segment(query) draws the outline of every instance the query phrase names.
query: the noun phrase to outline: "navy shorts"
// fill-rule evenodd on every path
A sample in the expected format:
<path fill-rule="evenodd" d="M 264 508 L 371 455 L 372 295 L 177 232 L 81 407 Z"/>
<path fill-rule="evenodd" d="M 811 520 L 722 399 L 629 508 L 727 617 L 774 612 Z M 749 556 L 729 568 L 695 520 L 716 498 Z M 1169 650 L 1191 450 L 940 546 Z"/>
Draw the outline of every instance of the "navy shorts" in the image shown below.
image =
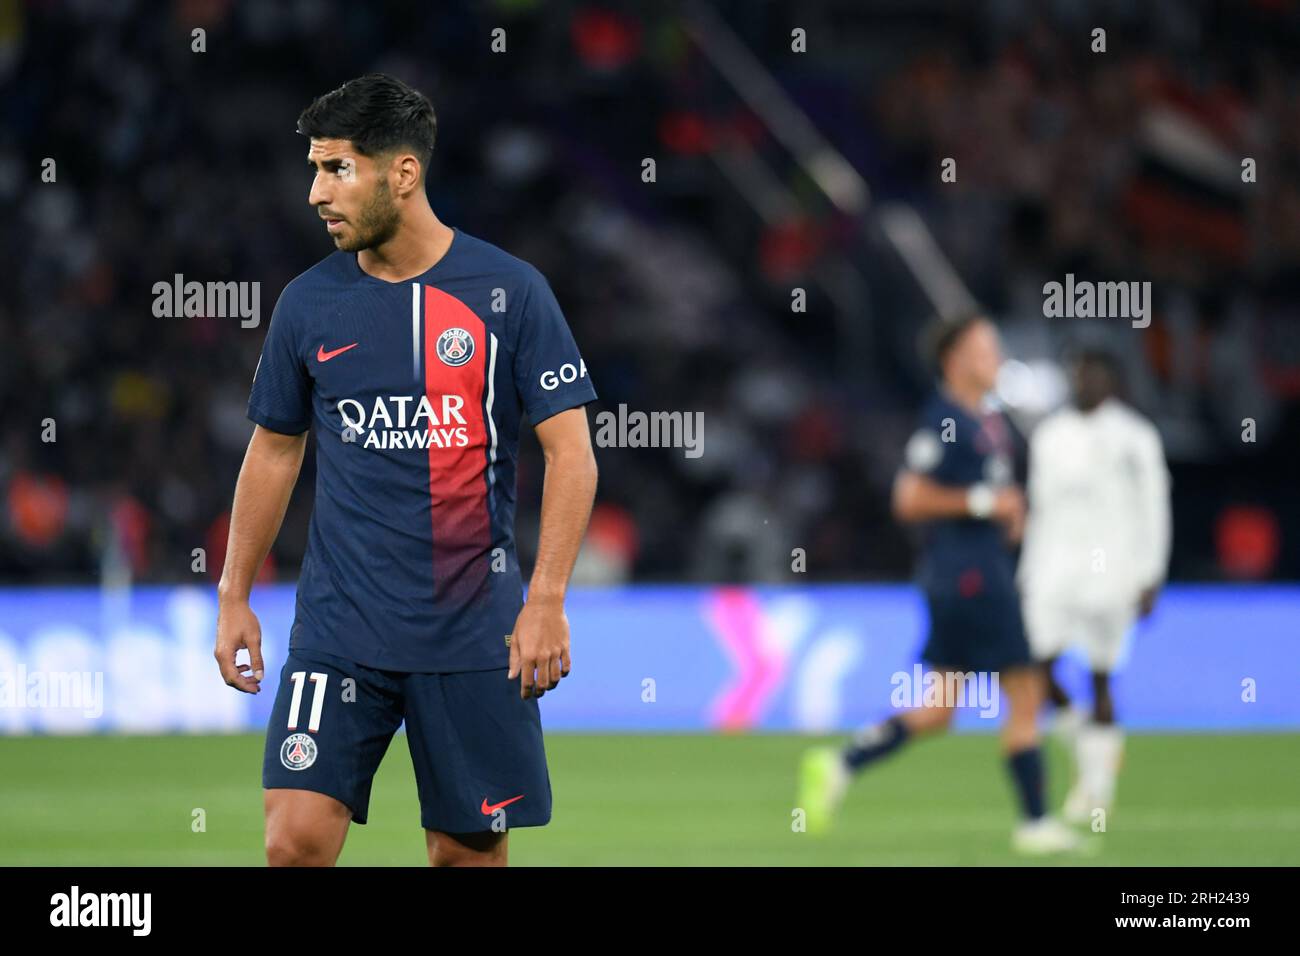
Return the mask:
<path fill-rule="evenodd" d="M 507 680 L 507 669 L 449 673 L 409 673 L 372 669 L 327 653 L 292 649 L 284 665 L 267 732 L 263 769 L 264 789 L 302 789 L 330 795 L 351 809 L 353 822 L 366 824 L 372 780 L 393 736 L 403 721 L 416 777 L 423 828 L 450 833 L 467 833 L 513 827 L 546 825 L 551 816 L 551 793 L 537 699 L 521 700 L 518 680 Z"/>
<path fill-rule="evenodd" d="M 984 592 L 971 596 L 926 594 L 930 623 L 929 635 L 920 657 L 927 664 L 954 668 L 961 671 L 996 672 L 1032 663 L 1032 658 L 1022 619 L 1019 597 L 1014 591 L 1001 592 Z"/>

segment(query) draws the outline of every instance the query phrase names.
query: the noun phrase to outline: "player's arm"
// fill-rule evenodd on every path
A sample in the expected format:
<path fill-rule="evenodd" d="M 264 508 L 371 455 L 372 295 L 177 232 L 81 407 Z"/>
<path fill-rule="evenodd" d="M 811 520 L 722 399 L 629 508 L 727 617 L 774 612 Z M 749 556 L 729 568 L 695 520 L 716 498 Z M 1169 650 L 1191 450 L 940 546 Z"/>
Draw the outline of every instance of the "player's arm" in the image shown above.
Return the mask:
<path fill-rule="evenodd" d="M 1159 433 L 1152 427 L 1143 431 L 1137 444 L 1137 481 L 1138 509 L 1143 527 L 1137 538 L 1139 553 L 1138 579 L 1144 584 L 1140 597 L 1139 612 L 1144 618 L 1151 613 L 1166 576 L 1172 540 L 1172 522 L 1169 475 Z"/>
<path fill-rule="evenodd" d="M 538 423 L 535 430 L 544 455 L 545 467 L 537 554 L 526 603 L 517 620 L 510 645 L 509 679 L 519 675 L 521 697 L 540 696 L 570 672 L 569 629 L 563 606 L 567 587 L 588 523 L 597 484 L 597 471 L 585 408 L 575 407 L 558 413 Z"/>
<path fill-rule="evenodd" d="M 905 524 L 968 517 L 996 520 L 1006 524 L 1010 532 L 1017 540 L 1023 525 L 1025 506 L 1023 496 L 1017 487 L 997 489 L 985 484 L 964 485 L 956 482 L 950 447 L 933 428 L 924 425 L 914 433 L 906 445 L 903 464 L 895 479 L 892 491 L 891 506 L 894 517 Z"/>
<path fill-rule="evenodd" d="M 892 510 L 896 519 L 905 523 L 920 523 L 937 520 L 971 517 L 997 521 L 1005 525 L 1014 539 L 1018 539 L 1024 522 L 1025 504 L 1023 495 L 1018 488 L 1011 486 L 995 489 L 988 485 L 954 486 L 943 484 L 924 474 L 904 468 L 897 475 L 893 486 Z"/>
<path fill-rule="evenodd" d="M 304 456 L 307 432 L 295 435 L 282 434 L 258 425 L 254 430 L 238 477 L 232 510 L 225 563 L 218 588 L 219 606 L 215 655 L 226 683 L 244 692 L 257 693 L 263 674 L 260 626 L 248 603 L 252 585 L 280 529 Z M 249 673 L 241 673 L 236 663 L 237 651 L 247 647 L 250 656 Z"/>

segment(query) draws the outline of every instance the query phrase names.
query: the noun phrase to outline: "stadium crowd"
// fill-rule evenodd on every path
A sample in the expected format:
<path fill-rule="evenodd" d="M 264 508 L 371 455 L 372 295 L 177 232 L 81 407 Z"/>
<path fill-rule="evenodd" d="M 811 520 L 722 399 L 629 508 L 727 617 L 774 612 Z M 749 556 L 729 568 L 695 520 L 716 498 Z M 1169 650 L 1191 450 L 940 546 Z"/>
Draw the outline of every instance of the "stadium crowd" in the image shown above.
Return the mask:
<path fill-rule="evenodd" d="M 537 265 L 557 292 L 606 410 L 704 412 L 704 455 L 690 459 L 679 449 L 598 449 L 600 489 L 579 580 L 791 580 L 791 548 L 806 549 L 808 579 L 902 579 L 910 572 L 910 540 L 889 518 L 888 487 L 929 379 L 915 344 L 933 311 L 868 213 L 859 222 L 834 211 L 698 49 L 675 10 L 627 3 L 439 5 L 436 16 L 403 4 L 174 2 L 149 19 L 131 15 L 133 4 L 31 3 L 0 25 L 0 195 L 12 223 L 0 236 L 6 267 L 0 306 L 0 397 L 6 422 L 0 452 L 0 577 L 14 581 L 90 580 L 111 569 L 148 582 L 193 579 L 200 547 L 209 578 L 220 574 L 230 496 L 251 427 L 244 414 L 250 380 L 278 290 L 331 250 L 306 196 L 311 177 L 293 121 L 310 98 L 361 72 L 390 71 L 431 95 L 440 137 L 428 186 L 438 216 Z M 1175 478 L 1175 578 L 1300 578 L 1293 463 L 1300 392 L 1300 83 L 1285 51 L 1300 41 L 1296 11 L 1272 3 L 1145 3 L 1125 12 L 1079 4 L 887 4 L 869 14 L 844 1 L 797 5 L 719 4 L 724 18 L 870 185 L 873 199 L 914 206 L 978 301 L 998 320 L 1013 358 L 1048 364 L 1081 335 L 1122 354 L 1135 402 L 1161 426 Z M 1066 276 L 1152 281 L 1156 309 L 1151 327 L 1044 319 L 1041 286 Z M 261 326 L 221 317 L 156 318 L 152 288 L 179 273 L 188 279 L 261 283 Z M 718 160 L 719 143 L 763 157 L 793 199 L 791 215 L 765 221 Z M 266 575 L 293 578 L 305 544 L 313 472 L 310 455 Z M 830 260 L 861 276 L 861 312 L 845 311 L 825 273 Z M 534 442 L 522 451 L 521 501 L 540 492 L 540 457 Z M 520 507 L 519 540 L 525 566 L 535 537 L 536 509 Z M 809 288 L 808 312 L 791 312 L 791 288 Z M 791 52 L 790 29 L 808 30 L 809 53 Z M 1106 53 L 1093 52 L 1095 19 L 1107 24 Z M 50 52 L 71 42 L 78 46 L 72 69 Z M 943 159 L 956 159 L 957 182 L 940 181 Z M 656 181 L 642 180 L 642 158 L 657 158 Z M 506 52 L 489 48 L 495 27 L 506 29 Z M 1255 442 L 1242 442 L 1243 418 L 1255 422 Z M 1254 179 L 1242 182 L 1242 159 L 1254 159 Z"/>

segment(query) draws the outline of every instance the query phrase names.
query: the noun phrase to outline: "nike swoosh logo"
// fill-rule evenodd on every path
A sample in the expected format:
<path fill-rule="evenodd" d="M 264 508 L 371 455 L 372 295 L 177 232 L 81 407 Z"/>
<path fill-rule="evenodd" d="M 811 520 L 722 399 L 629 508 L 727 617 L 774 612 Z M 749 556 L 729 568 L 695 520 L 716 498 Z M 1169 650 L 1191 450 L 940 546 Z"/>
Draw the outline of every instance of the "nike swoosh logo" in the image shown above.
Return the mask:
<path fill-rule="evenodd" d="M 524 795 L 519 795 L 496 804 L 489 805 L 485 796 L 481 806 L 481 812 L 485 815 L 491 815 L 498 810 L 518 800 L 522 799 Z"/>
<path fill-rule="evenodd" d="M 319 362 L 326 362 L 334 357 L 355 347 L 360 343 L 355 342 L 351 344 L 328 352 L 325 351 L 323 344 L 318 348 L 317 358 Z"/>

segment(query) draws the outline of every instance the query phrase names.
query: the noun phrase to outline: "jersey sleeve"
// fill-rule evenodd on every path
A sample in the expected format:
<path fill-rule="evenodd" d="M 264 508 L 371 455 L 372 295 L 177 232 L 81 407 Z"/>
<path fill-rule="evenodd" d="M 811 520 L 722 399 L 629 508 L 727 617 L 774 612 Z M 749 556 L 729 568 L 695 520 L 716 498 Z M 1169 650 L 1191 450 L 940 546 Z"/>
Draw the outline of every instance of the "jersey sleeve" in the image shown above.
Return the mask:
<path fill-rule="evenodd" d="M 913 432 L 904 450 L 903 469 L 914 473 L 931 476 L 942 466 L 944 456 L 944 447 L 938 432 L 927 425 L 923 424 Z"/>
<path fill-rule="evenodd" d="M 299 349 L 289 289 L 285 289 L 277 302 L 254 376 L 247 412 L 250 420 L 273 431 L 286 434 L 299 434 L 309 429 L 311 413 L 311 381 Z"/>
<path fill-rule="evenodd" d="M 576 344 L 552 290 L 540 273 L 532 270 L 524 288 L 524 297 L 513 363 L 514 380 L 525 412 L 533 425 L 565 410 L 584 405 L 596 399 L 596 393 Z"/>
<path fill-rule="evenodd" d="M 961 463 L 955 447 L 956 441 L 963 437 L 958 435 L 956 422 L 940 409 L 930 407 L 921 415 L 904 451 L 903 469 L 927 477 L 940 484 L 957 485 L 970 483 L 961 480 Z"/>
<path fill-rule="evenodd" d="M 1043 531 L 1043 516 L 1049 502 L 1051 483 L 1049 479 L 1051 464 L 1047 451 L 1048 430 L 1050 426 L 1050 420 L 1041 422 L 1028 438 L 1026 492 L 1028 506 L 1021 546 L 1021 551 L 1017 574 L 1017 581 L 1025 591 L 1032 589 L 1043 568 L 1046 543 Z"/>
<path fill-rule="evenodd" d="M 1137 579 L 1146 587 L 1160 586 L 1166 578 L 1172 542 L 1172 522 L 1170 492 L 1170 479 L 1160 435 L 1152 425 L 1137 430 L 1135 446 L 1137 460 L 1138 510 L 1143 529 L 1137 537 Z"/>

